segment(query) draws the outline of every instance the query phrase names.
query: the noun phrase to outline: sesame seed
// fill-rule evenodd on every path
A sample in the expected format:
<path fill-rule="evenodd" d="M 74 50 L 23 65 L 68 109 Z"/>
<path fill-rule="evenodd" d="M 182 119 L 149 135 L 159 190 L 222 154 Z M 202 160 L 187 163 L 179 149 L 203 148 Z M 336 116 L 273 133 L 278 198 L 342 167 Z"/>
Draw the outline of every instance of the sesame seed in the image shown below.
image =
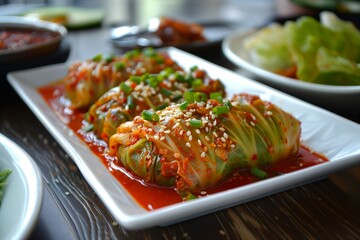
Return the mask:
<path fill-rule="evenodd" d="M 180 132 L 180 136 L 182 136 L 184 134 L 184 130 L 181 130 Z"/>
<path fill-rule="evenodd" d="M 157 140 L 159 139 L 159 136 L 158 135 L 154 135 L 154 139 Z"/>
<path fill-rule="evenodd" d="M 187 136 L 191 136 L 191 132 L 189 131 L 187 131 Z"/>
<path fill-rule="evenodd" d="M 199 140 L 197 140 L 199 145 L 201 146 L 202 144 L 201 140 L 197 139 Z"/>
<path fill-rule="evenodd" d="M 219 137 L 218 136 L 216 132 L 213 132 L 213 134 L 215 137 Z"/>
<path fill-rule="evenodd" d="M 217 124 L 217 120 L 215 119 L 213 123 L 214 126 L 218 125 Z"/>
<path fill-rule="evenodd" d="M 225 130 L 225 128 L 221 127 L 220 128 L 220 129 L 223 133 Z"/>
<path fill-rule="evenodd" d="M 187 141 L 186 146 L 190 148 L 191 146 L 192 145 L 188 142 Z"/>
<path fill-rule="evenodd" d="M 205 128 L 206 132 L 209 132 L 209 128 L 207 127 Z"/>
<path fill-rule="evenodd" d="M 188 122 L 186 122 L 186 126 L 190 126 L 190 123 Z"/>
<path fill-rule="evenodd" d="M 192 136 L 190 134 L 189 138 L 189 141 L 192 141 Z"/>
<path fill-rule="evenodd" d="M 196 133 L 199 134 L 200 134 L 200 130 L 198 129 L 196 129 Z"/>
<path fill-rule="evenodd" d="M 164 131 L 165 134 L 169 134 L 170 132 L 170 130 L 168 130 Z"/>
<path fill-rule="evenodd" d="M 174 129 L 180 125 L 178 121 L 172 128 L 173 129 Z"/>
<path fill-rule="evenodd" d="M 253 126 L 255 126 L 255 123 L 251 121 L 250 124 Z"/>
<path fill-rule="evenodd" d="M 205 140 L 207 141 L 211 141 L 210 140 L 208 136 L 205 136 Z"/>
<path fill-rule="evenodd" d="M 165 136 L 163 136 L 159 139 L 162 141 L 165 140 Z"/>
<path fill-rule="evenodd" d="M 228 134 L 224 132 L 223 137 L 226 139 L 228 139 Z"/>
<path fill-rule="evenodd" d="M 221 141 L 225 143 L 226 141 L 227 140 L 223 137 L 221 137 Z"/>
<path fill-rule="evenodd" d="M 203 159 L 206 155 L 206 153 L 204 152 L 202 152 L 201 156 Z"/>
<path fill-rule="evenodd" d="M 234 149 L 236 146 L 233 144 L 229 145 L 232 146 L 230 147 Z"/>
<path fill-rule="evenodd" d="M 159 130 L 160 134 L 162 132 L 164 132 L 164 128 L 160 128 Z"/>
<path fill-rule="evenodd" d="M 180 153 L 174 153 L 174 157 L 177 159 L 181 158 L 180 157 Z"/>

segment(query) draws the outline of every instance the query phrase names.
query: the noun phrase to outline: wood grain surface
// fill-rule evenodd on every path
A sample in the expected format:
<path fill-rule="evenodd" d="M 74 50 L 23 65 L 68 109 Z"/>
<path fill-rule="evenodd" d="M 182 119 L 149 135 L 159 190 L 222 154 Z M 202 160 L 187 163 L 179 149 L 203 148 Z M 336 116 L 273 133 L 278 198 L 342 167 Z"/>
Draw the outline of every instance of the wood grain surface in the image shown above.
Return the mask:
<path fill-rule="evenodd" d="M 323 179 L 267 196 L 253 201 L 172 225 L 152 228 L 139 231 L 129 231 L 124 229 L 116 223 L 114 219 L 83 177 L 75 164 L 7 83 L 1 78 L 0 132 L 19 144 L 36 162 L 41 170 L 45 187 L 44 205 L 38 223 L 29 239 L 64 239 L 64 235 L 68 239 L 167 239 L 171 240 L 178 239 L 360 239 L 360 166 L 342 170 Z M 211 61 L 229 68 L 234 67 L 223 58 L 220 47 L 210 52 L 198 54 Z M 83 41 L 86 32 L 70 35 L 70 41 L 77 46 Z M 344 116 L 360 123 L 359 113 L 344 113 Z M 81 57 L 73 52 L 70 59 Z M 90 30 L 90 36 L 96 35 L 96 30 Z M 110 50 L 107 45 L 106 51 Z"/>

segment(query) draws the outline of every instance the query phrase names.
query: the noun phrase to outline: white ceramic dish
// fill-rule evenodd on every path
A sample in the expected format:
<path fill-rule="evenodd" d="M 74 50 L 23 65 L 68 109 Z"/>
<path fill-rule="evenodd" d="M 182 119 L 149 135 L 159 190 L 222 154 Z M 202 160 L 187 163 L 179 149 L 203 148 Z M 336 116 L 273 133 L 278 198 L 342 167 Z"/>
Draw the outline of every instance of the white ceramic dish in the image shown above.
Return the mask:
<path fill-rule="evenodd" d="M 230 95 L 239 92 L 247 92 L 260 95 L 264 99 L 268 100 L 280 106 L 284 109 L 294 114 L 302 123 L 302 139 L 305 144 L 318 152 L 325 154 L 331 160 L 329 162 L 299 171 L 277 177 L 191 201 L 177 204 L 151 211 L 146 211 L 136 203 L 128 193 L 108 171 L 102 163 L 80 139 L 67 128 L 49 107 L 37 91 L 37 88 L 65 76 L 68 66 L 63 64 L 9 73 L 8 78 L 10 83 L 43 124 L 52 134 L 72 158 L 79 168 L 83 175 L 99 196 L 118 222 L 124 227 L 130 229 L 141 229 L 159 225 L 166 225 L 222 209 L 261 197 L 323 177 L 330 173 L 360 162 L 360 125 L 343 118 L 249 79 L 184 52 L 174 48 L 167 48 L 167 53 L 186 69 L 196 65 L 200 68 L 204 69 L 214 78 L 222 79 Z"/>
<path fill-rule="evenodd" d="M 226 57 L 240 68 L 245 70 L 249 73 L 251 77 L 261 82 L 278 89 L 315 104 L 319 105 L 328 109 L 337 111 L 338 110 L 354 111 L 360 108 L 360 86 L 337 86 L 317 84 L 297 80 L 279 75 L 263 69 L 253 64 L 248 57 L 248 52 L 246 48 L 244 48 L 244 39 L 255 32 L 254 28 L 253 30 L 241 31 L 236 32 L 229 35 L 223 40 L 222 47 L 223 51 Z"/>
<path fill-rule="evenodd" d="M 22 30 L 31 31 L 45 31 L 54 34 L 54 37 L 49 40 L 39 43 L 35 43 L 28 45 L 12 49 L 4 49 L 0 50 L 0 63 L 6 63 L 11 62 L 17 60 L 22 60 L 25 58 L 35 57 L 44 54 L 48 53 L 57 49 L 63 39 L 67 34 L 66 28 L 60 25 L 50 22 L 40 20 L 32 18 L 15 16 L 0 16 L 0 28 L 5 28 Z"/>
<path fill-rule="evenodd" d="M 0 170 L 11 169 L 12 171 L 7 180 L 7 184 L 5 189 L 4 194 L 0 208 L 0 239 L 25 239 L 28 237 L 37 221 L 41 209 L 43 197 L 43 187 L 42 178 L 37 166 L 32 158 L 16 144 L 0 133 Z"/>

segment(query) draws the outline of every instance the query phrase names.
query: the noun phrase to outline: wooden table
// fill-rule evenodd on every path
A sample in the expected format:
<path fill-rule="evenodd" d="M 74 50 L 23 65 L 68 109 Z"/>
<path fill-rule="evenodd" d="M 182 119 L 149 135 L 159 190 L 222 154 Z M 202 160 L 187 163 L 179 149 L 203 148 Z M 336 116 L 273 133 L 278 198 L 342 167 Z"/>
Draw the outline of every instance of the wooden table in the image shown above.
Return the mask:
<path fill-rule="evenodd" d="M 0 132 L 14 141 L 30 154 L 41 170 L 44 183 L 44 199 L 40 217 L 29 239 L 182 239 L 360 239 L 360 165 L 344 169 L 321 180 L 300 186 L 256 200 L 230 208 L 165 227 L 156 227 L 140 231 L 129 231 L 116 224 L 114 219 L 85 180 L 72 160 L 59 145 L 2 77 L 1 84 Z M 109 28 L 99 28 L 69 33 L 68 40 L 71 46 L 71 51 L 68 61 L 91 57 L 101 52 L 106 53 L 114 51 L 108 41 Z M 233 70 L 238 70 L 227 61 L 221 52 L 220 45 L 209 51 L 195 53 L 213 62 Z M 339 113 L 344 116 L 360 123 L 360 111 L 351 113 Z"/>

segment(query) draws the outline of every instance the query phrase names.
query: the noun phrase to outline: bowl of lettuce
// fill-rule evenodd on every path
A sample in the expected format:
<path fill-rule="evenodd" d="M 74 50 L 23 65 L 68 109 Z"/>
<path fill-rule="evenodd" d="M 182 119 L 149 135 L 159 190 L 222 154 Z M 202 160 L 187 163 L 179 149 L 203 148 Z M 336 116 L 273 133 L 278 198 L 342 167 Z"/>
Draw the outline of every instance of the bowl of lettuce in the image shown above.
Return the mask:
<path fill-rule="evenodd" d="M 310 16 L 303 16 L 293 21 L 288 21 L 283 24 L 273 23 L 260 29 L 253 29 L 249 31 L 236 32 L 225 39 L 222 46 L 225 56 L 256 79 L 264 83 L 329 109 L 354 110 L 344 105 L 360 103 L 360 32 L 353 23 L 341 19 L 331 12 L 321 12 L 318 20 Z"/>

